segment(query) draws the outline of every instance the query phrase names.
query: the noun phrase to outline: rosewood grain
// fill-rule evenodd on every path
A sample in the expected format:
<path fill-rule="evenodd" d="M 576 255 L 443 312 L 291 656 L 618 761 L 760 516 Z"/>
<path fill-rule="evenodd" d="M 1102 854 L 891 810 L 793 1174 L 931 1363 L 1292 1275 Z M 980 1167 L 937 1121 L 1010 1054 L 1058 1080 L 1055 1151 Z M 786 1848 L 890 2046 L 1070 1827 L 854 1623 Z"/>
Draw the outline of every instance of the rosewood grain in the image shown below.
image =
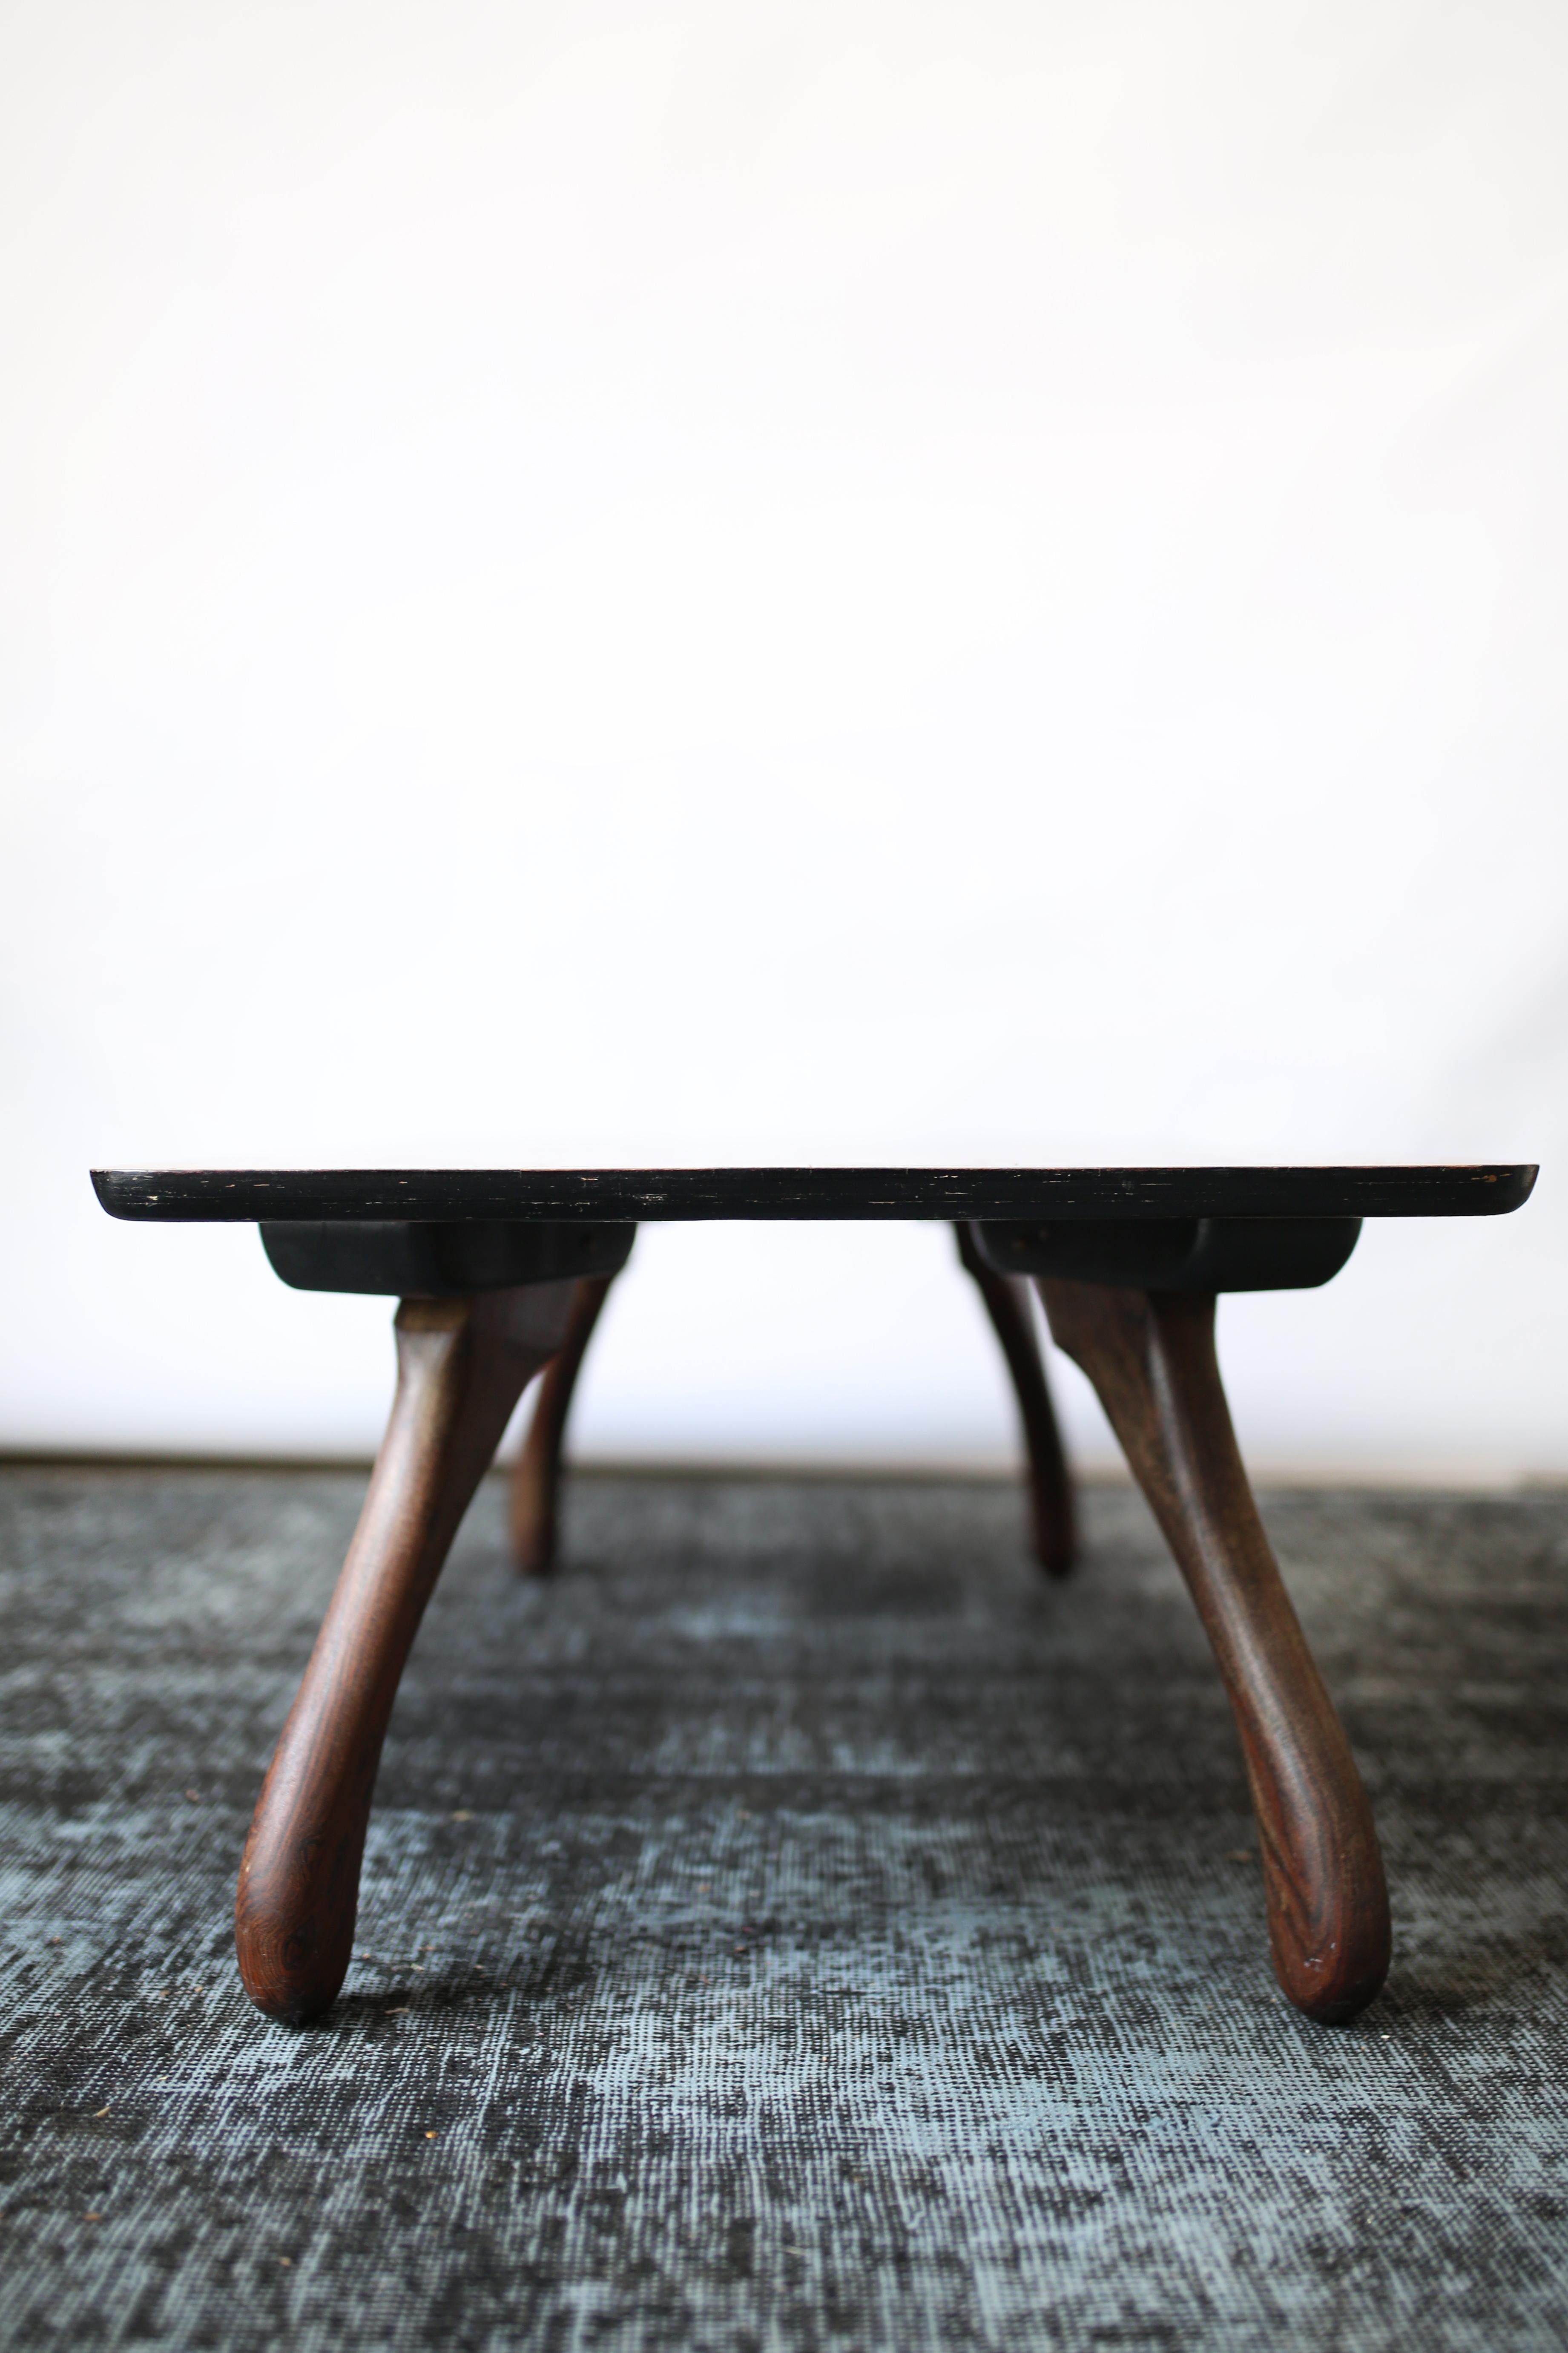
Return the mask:
<path fill-rule="evenodd" d="M 567 1330 L 576 1286 L 567 1282 L 484 1293 L 470 1299 L 404 1301 L 395 1318 L 398 1380 L 388 1427 L 342 1574 L 257 1805 L 239 1873 L 235 1930 L 240 1974 L 252 2000 L 270 2017 L 300 2024 L 324 2010 L 338 1994 L 351 1955 L 363 1851 L 381 1749 L 402 1669 L 455 1533 L 526 1383 L 559 1349 Z"/>
<path fill-rule="evenodd" d="M 1315 2020 L 1340 2023 L 1355 2016 L 1379 1991 L 1390 1960 L 1390 1924 L 1383 1865 L 1371 1810 L 1351 1751 L 1282 1581 L 1241 1462 L 1216 1362 L 1213 1295 L 1145 1293 L 1043 1277 L 1040 1283 L 1054 1339 L 1089 1377 L 1192 1593 L 1222 1675 L 1239 1733 L 1259 1831 L 1273 1966 L 1289 2000 Z"/>
<path fill-rule="evenodd" d="M 578 1281 L 563 1345 L 543 1373 L 525 1440 L 513 1467 L 510 1491 L 510 1530 L 513 1556 L 521 1574 L 548 1575 L 556 1564 L 558 1511 L 563 1438 L 574 1388 L 586 1349 L 614 1279 L 608 1276 Z"/>
<path fill-rule="evenodd" d="M 959 1221 L 954 1227 L 961 1261 L 979 1290 L 1011 1375 L 1026 1441 L 1034 1552 L 1041 1566 L 1053 1577 L 1068 1575 L 1078 1556 L 1073 1490 L 1035 1325 L 1035 1313 L 1026 1281 L 998 1272 L 981 1256 L 973 1229 L 967 1221 Z"/>

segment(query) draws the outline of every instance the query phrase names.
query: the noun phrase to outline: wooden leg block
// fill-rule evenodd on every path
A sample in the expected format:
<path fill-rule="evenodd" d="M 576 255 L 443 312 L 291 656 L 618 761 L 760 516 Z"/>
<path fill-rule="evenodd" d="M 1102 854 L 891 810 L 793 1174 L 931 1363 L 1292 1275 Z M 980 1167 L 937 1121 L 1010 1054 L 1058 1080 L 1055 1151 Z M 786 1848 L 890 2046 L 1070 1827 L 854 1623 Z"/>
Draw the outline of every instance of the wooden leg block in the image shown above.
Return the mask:
<path fill-rule="evenodd" d="M 1377 1994 L 1389 1967 L 1390 1925 L 1383 1866 L 1371 1810 L 1346 1739 L 1282 1582 L 1239 1456 L 1215 1356 L 1213 1295 L 1149 1293 L 1044 1278 L 1040 1283 L 1054 1338 L 1089 1377 L 1189 1587 L 1215 1653 L 1238 1728 L 1259 1832 L 1273 1961 L 1285 1993 L 1302 2011 L 1327 2023 L 1349 2021 Z"/>
<path fill-rule="evenodd" d="M 524 1442 L 513 1468 L 510 1499 L 510 1525 L 513 1556 L 521 1574 L 547 1576 L 555 1566 L 563 1443 L 571 1401 L 584 1357 L 614 1277 L 594 1277 L 578 1280 L 563 1345 L 544 1373 Z"/>
<path fill-rule="evenodd" d="M 240 1871 L 235 1922 L 240 1976 L 252 2000 L 269 2016 L 300 2024 L 322 2012 L 338 1994 L 351 1957 L 363 1851 L 383 1741 L 404 1663 L 454 1535 L 525 1383 L 554 1356 L 565 1334 L 575 1285 L 563 1282 L 444 1301 L 405 1301 L 396 1314 L 397 1386 L 391 1418 L 342 1571 L 258 1802 Z"/>
<path fill-rule="evenodd" d="M 959 1221 L 954 1227 L 962 1263 L 977 1285 L 1011 1374 L 1026 1440 L 1035 1556 L 1051 1576 L 1061 1577 L 1070 1572 L 1077 1556 L 1076 1516 L 1072 1483 L 1053 1408 L 1026 1282 L 994 1271 L 979 1255 L 969 1223 Z"/>

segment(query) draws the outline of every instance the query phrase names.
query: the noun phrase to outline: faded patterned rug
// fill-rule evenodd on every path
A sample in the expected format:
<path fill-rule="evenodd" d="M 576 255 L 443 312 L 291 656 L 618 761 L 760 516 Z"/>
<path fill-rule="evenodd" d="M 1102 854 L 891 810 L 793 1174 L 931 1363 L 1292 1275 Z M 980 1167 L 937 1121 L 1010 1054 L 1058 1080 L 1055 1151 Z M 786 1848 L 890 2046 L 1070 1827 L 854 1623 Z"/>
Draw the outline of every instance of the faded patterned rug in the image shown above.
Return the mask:
<path fill-rule="evenodd" d="M 1235 1736 L 1189 1604 L 1138 1499 L 1090 1490 L 1083 1571 L 1055 1588 L 1023 1556 L 1021 1498 L 1006 1486 L 582 1479 L 571 1490 L 563 1570 L 545 1587 L 510 1575 L 495 1482 L 472 1510 L 405 1680 L 382 1771 L 354 1968 L 335 2011 L 302 2033 L 265 2023 L 239 1993 L 228 1948 L 232 1879 L 255 1791 L 351 1530 L 363 1482 L 340 1473 L 13 1470 L 0 1475 L 4 1630 L 0 2337 L 8 2347 L 731 2348 L 1556 2346 L 1568 2337 L 1568 1497 L 1274 1493 L 1264 1510 L 1377 1804 L 1395 1905 L 1396 1959 L 1385 1998 L 1348 2031 L 1310 2027 L 1285 2007 L 1268 1971 L 1258 1872 Z"/>

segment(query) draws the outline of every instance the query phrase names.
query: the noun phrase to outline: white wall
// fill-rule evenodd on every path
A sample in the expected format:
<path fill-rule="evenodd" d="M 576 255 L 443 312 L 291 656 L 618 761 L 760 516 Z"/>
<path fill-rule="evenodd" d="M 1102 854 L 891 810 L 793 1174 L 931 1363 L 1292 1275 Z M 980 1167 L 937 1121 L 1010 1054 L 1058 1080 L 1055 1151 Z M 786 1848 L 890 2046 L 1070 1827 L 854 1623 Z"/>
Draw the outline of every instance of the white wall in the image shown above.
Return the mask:
<path fill-rule="evenodd" d="M 89 1163 L 1070 1162 L 1540 1157 L 1547 1174 L 1515 1220 L 1376 1229 L 1327 1293 L 1227 1303 L 1224 1343 L 1245 1438 L 1267 1461 L 1568 1469 L 1568 14 L 1552 3 L 1184 0 L 11 0 L 0 16 L 0 775 L 4 779 L 4 1442 L 18 1447 L 368 1449 L 388 1388 L 385 1305 L 284 1293 L 249 1231 L 113 1226 L 88 1192 Z M 1012 1443 L 1002 1380 L 942 1230 L 727 1228 L 646 1232 L 585 1385 L 579 1441 L 588 1451 L 987 1455 Z M 1080 1381 L 1060 1378 L 1079 1450 L 1105 1444 Z"/>

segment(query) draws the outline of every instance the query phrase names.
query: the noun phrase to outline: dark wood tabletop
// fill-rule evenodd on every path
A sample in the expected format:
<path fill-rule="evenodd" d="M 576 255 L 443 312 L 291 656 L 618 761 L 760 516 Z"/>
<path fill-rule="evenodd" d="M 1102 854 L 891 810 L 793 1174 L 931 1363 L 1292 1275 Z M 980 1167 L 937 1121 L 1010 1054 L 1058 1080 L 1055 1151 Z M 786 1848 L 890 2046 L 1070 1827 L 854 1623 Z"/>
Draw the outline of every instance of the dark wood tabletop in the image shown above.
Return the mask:
<path fill-rule="evenodd" d="M 711 1220 L 972 1220 L 1218 1218 L 1394 1218 L 1501 1214 L 1527 1200 L 1538 1172 L 1531 1164 L 1329 1166 L 988 1168 L 809 1168 L 264 1170 L 238 1169 L 94 1170 L 91 1177 L 100 1205 L 115 1218 L 153 1221 L 461 1220 L 636 1222 Z"/>

